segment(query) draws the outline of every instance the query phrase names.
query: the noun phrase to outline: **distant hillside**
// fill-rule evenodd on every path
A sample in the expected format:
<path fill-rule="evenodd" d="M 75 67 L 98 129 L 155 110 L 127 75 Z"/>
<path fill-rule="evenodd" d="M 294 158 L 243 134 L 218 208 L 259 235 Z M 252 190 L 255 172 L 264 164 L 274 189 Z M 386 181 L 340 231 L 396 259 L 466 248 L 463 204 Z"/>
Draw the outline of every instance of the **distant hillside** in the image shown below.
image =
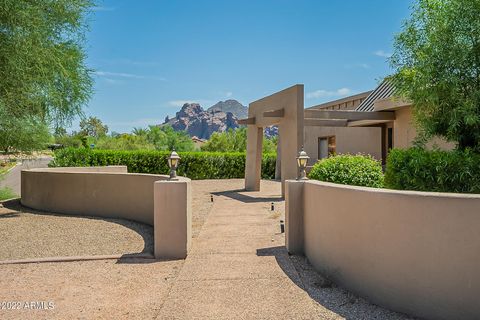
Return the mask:
<path fill-rule="evenodd" d="M 247 118 L 248 114 L 248 107 L 244 106 L 239 102 L 236 100 L 232 99 L 224 101 L 220 101 L 214 105 L 207 109 L 207 111 L 219 111 L 226 112 L 224 113 L 230 112 L 234 115 L 239 119 Z"/>
<path fill-rule="evenodd" d="M 238 119 L 248 118 L 248 108 L 244 106 L 236 100 L 231 99 L 224 101 L 220 101 L 206 110 L 205 110 L 197 103 L 185 103 L 179 112 L 177 112 L 174 118 L 167 117 L 162 125 L 170 124 L 175 131 L 185 130 L 191 137 L 195 136 L 201 139 L 209 139 L 213 132 L 224 132 L 230 129 L 234 129 L 239 127 L 238 123 Z M 278 128 L 275 126 L 265 128 L 265 136 L 269 138 L 278 135 Z"/>
<path fill-rule="evenodd" d="M 220 110 L 212 110 L 208 111 L 203 109 L 198 103 L 185 103 L 179 112 L 177 112 L 175 118 L 170 119 L 167 117 L 162 125 L 170 124 L 175 131 L 185 130 L 191 137 L 195 136 L 202 139 L 208 139 L 213 132 L 224 132 L 230 129 L 238 128 L 238 118 L 231 112 L 224 112 Z"/>

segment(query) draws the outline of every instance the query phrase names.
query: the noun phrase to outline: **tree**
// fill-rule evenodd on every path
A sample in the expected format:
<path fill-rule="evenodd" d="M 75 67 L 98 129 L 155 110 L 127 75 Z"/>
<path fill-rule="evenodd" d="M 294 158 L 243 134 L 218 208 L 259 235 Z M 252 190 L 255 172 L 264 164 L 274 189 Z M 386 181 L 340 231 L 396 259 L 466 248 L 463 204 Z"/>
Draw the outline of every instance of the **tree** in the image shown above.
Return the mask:
<path fill-rule="evenodd" d="M 225 132 L 217 132 L 213 133 L 209 140 L 205 144 L 201 146 L 201 151 L 222 152 L 246 152 L 247 133 L 247 129 L 245 127 L 234 129 L 230 129 Z M 263 153 L 276 153 L 276 139 L 267 139 L 265 136 L 263 139 Z"/>
<path fill-rule="evenodd" d="M 37 116 L 27 115 L 19 117 L 10 117 L 4 109 L 0 107 L 0 149 L 6 153 L 14 151 L 26 151 L 41 150 L 45 148 L 50 139 L 49 129 L 45 122 Z"/>
<path fill-rule="evenodd" d="M 92 81 L 89 70 L 85 66 L 85 54 L 83 48 L 85 26 L 85 16 L 93 2 L 89 0 L 43 0 L 35 1 L 1 0 L 0 5 L 0 103 L 8 117 L 14 117 L 19 121 L 36 118 L 46 122 L 52 121 L 56 126 L 69 121 L 75 116 L 82 113 L 82 107 L 89 99 L 92 88 Z"/>
<path fill-rule="evenodd" d="M 402 32 L 396 36 L 393 55 L 390 61 L 396 73 L 391 77 L 400 95 L 412 101 L 414 118 L 421 132 L 427 137 L 438 135 L 456 143 L 460 150 L 471 148 L 480 153 L 480 0 L 417 0 L 413 8 L 413 12 L 409 20 L 405 22 Z"/>
<path fill-rule="evenodd" d="M 102 137 L 106 135 L 108 131 L 108 126 L 103 124 L 101 120 L 99 118 L 95 117 L 90 117 L 86 119 L 82 119 L 79 126 L 80 126 L 80 131 L 83 135 L 97 138 Z"/>
<path fill-rule="evenodd" d="M 147 140 L 154 145 L 156 150 L 171 150 L 175 149 L 177 151 L 194 151 L 194 144 L 189 135 L 184 131 L 176 131 L 169 125 L 164 125 L 160 127 L 156 126 L 149 126 L 149 131 L 147 134 Z"/>

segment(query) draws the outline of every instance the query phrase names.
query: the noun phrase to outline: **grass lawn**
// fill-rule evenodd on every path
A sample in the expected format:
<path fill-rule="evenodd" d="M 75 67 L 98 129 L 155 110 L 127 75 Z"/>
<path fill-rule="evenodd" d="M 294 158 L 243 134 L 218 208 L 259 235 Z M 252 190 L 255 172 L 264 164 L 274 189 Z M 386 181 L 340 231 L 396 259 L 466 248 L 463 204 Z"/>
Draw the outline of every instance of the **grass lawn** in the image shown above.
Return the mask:
<path fill-rule="evenodd" d="M 9 199 L 14 198 L 18 197 L 17 196 L 10 188 L 6 187 L 2 188 L 0 188 L 0 201 Z M 5 173 L 7 173 L 9 169 L 13 168 L 16 164 L 15 162 L 0 162 L 0 182 L 3 178 Z"/>
<path fill-rule="evenodd" d="M 9 199 L 16 198 L 17 196 L 10 188 L 6 187 L 4 188 L 0 188 L 0 201 Z"/>
<path fill-rule="evenodd" d="M 3 174 L 4 174 L 10 169 L 14 167 L 16 164 L 16 162 L 0 162 L 0 181 Z"/>

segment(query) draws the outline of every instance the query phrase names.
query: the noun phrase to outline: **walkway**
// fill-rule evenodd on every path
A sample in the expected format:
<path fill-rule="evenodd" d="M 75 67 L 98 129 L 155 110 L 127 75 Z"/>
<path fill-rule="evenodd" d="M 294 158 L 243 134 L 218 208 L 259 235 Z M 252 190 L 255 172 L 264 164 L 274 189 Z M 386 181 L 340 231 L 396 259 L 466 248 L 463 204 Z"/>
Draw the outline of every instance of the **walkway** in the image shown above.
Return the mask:
<path fill-rule="evenodd" d="M 0 188 L 9 187 L 15 194 L 20 195 L 21 191 L 21 170 L 25 169 L 42 168 L 47 167 L 49 162 L 53 159 L 50 157 L 46 157 L 42 158 L 23 160 L 22 163 L 11 169 L 6 175 L 0 182 Z"/>
<path fill-rule="evenodd" d="M 270 205 L 271 201 L 281 201 L 275 194 L 239 192 L 222 192 L 216 196 L 214 206 L 198 237 L 195 241 L 187 259 L 161 310 L 157 319 L 295 319 L 330 318 L 326 309 L 320 310 L 318 304 L 302 289 L 298 285 L 300 278 L 288 256 L 284 246 L 284 234 L 280 234 L 279 218 L 271 216 Z"/>

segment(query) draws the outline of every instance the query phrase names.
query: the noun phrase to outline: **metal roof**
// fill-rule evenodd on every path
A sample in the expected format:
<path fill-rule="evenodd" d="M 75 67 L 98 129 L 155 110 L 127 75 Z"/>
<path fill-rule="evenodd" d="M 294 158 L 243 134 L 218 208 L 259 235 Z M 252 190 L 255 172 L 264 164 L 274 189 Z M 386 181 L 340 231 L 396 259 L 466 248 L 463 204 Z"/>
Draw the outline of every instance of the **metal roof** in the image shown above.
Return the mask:
<path fill-rule="evenodd" d="M 354 111 L 363 111 L 365 112 L 374 111 L 374 103 L 378 100 L 389 98 L 394 95 L 396 90 L 394 85 L 388 80 L 383 80 L 381 84 L 367 96 L 367 97 Z"/>

